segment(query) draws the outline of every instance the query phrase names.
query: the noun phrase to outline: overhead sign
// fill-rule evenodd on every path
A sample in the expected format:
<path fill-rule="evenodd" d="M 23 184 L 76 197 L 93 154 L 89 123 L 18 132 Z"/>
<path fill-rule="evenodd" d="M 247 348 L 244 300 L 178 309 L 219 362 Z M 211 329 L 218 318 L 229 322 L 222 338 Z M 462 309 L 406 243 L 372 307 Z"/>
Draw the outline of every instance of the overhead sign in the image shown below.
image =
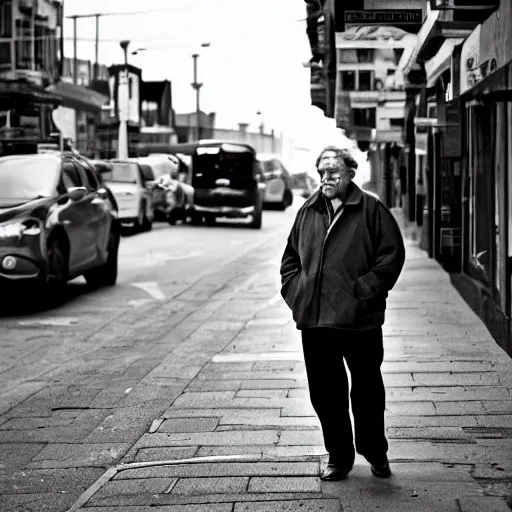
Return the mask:
<path fill-rule="evenodd" d="M 345 24 L 353 24 L 366 25 L 370 24 L 383 25 L 388 25 L 421 24 L 423 21 L 423 11 L 420 9 L 415 9 L 413 10 L 371 10 L 345 11 L 344 16 L 344 20 Z"/>

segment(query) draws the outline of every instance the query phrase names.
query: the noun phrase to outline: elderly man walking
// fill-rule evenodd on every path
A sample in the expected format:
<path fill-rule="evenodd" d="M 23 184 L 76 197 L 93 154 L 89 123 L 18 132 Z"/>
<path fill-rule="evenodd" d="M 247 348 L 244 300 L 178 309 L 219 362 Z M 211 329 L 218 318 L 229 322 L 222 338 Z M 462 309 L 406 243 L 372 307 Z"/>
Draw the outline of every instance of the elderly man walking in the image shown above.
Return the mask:
<path fill-rule="evenodd" d="M 281 263 L 282 296 L 290 308 L 297 326 L 301 333 L 311 403 L 321 423 L 325 447 L 329 455 L 327 467 L 321 474 L 322 480 L 343 480 L 352 469 L 356 451 L 367 459 L 375 476 L 385 478 L 391 474 L 387 453 L 388 449 L 384 423 L 385 391 L 380 367 L 383 361 L 383 341 L 382 330 L 388 293 L 394 286 L 401 272 L 405 258 L 404 244 L 400 230 L 392 214 L 376 197 L 361 190 L 353 181 L 357 164 L 348 151 L 328 145 L 321 153 L 316 164 L 321 180 L 321 188 L 300 208 L 291 231 Z M 350 372 L 351 382 L 350 396 L 354 421 L 355 446 L 349 410 L 349 386 L 344 360 Z"/>

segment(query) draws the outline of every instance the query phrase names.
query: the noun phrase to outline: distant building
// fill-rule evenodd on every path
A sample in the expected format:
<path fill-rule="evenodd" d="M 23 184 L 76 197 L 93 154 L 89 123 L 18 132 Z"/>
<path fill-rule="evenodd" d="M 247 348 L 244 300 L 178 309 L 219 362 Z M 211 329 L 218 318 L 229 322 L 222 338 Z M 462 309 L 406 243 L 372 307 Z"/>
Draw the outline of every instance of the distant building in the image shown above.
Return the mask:
<path fill-rule="evenodd" d="M 48 137 L 54 128 L 51 117 L 52 110 L 61 103 L 61 98 L 45 89 L 59 80 L 61 74 L 62 56 L 62 31 L 63 11 L 62 2 L 51 0 L 0 0 L 0 137 L 34 137 L 43 138 Z"/>

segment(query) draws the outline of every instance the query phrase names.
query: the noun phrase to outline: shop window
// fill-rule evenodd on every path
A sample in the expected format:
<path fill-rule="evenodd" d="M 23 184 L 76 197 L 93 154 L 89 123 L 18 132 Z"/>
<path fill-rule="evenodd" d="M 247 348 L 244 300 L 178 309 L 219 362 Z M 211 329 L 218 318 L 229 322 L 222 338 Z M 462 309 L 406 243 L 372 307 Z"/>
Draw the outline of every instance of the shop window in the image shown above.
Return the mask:
<path fill-rule="evenodd" d="M 390 120 L 389 118 L 390 126 L 393 127 L 404 127 L 404 118 L 391 118 Z"/>
<path fill-rule="evenodd" d="M 363 91 L 367 91 L 372 90 L 373 74 L 371 71 L 359 71 L 359 85 L 358 90 Z"/>
<path fill-rule="evenodd" d="M 353 71 L 342 71 L 341 75 L 342 81 L 342 89 L 346 91 L 354 91 L 356 86 L 355 79 L 355 72 Z"/>
<path fill-rule="evenodd" d="M 354 124 L 357 126 L 373 128 L 377 127 L 376 126 L 376 108 L 353 108 L 353 114 Z"/>
<path fill-rule="evenodd" d="M 12 0 L 5 0 L 0 7 L 0 37 L 4 38 L 8 38 L 12 37 Z"/>

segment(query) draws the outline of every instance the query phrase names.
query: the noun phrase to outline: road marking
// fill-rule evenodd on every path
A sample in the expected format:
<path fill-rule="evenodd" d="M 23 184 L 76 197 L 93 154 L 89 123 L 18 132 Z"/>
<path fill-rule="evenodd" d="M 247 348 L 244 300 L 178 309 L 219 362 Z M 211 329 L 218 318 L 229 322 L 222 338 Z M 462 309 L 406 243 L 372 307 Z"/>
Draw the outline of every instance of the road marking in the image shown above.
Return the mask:
<path fill-rule="evenodd" d="M 260 277 L 260 273 L 256 273 L 251 276 L 238 286 L 234 287 L 234 292 L 237 293 L 241 291 L 243 291 L 249 288 L 252 283 Z"/>
<path fill-rule="evenodd" d="M 278 303 L 282 300 L 282 297 L 280 292 L 279 292 L 274 295 L 274 296 L 269 302 L 268 304 L 272 306 L 277 304 Z"/>
<path fill-rule="evenodd" d="M 180 255 L 171 255 L 164 253 L 151 253 L 147 254 L 145 260 L 145 264 L 150 266 L 152 265 L 156 265 L 171 261 L 190 259 L 199 256 L 204 252 L 194 251 L 192 252 Z"/>
<path fill-rule="evenodd" d="M 165 300 L 165 296 L 162 291 L 161 291 L 157 282 L 141 282 L 137 283 L 132 283 L 132 285 L 141 289 L 157 300 Z"/>
<path fill-rule="evenodd" d="M 241 362 L 275 361 L 303 361 L 304 357 L 302 352 L 270 352 L 268 353 L 240 353 L 218 354 L 212 358 L 212 362 L 218 363 Z"/>
<path fill-rule="evenodd" d="M 79 319 L 75 317 L 56 317 L 52 318 L 48 318 L 38 319 L 19 321 L 18 324 L 24 326 L 31 326 L 35 325 L 46 326 L 68 326 L 73 325 L 77 323 Z"/>
<path fill-rule="evenodd" d="M 135 308 L 142 307 L 148 304 L 153 302 L 154 299 L 149 299 L 146 298 L 142 299 L 137 299 L 129 301 L 128 305 Z"/>

